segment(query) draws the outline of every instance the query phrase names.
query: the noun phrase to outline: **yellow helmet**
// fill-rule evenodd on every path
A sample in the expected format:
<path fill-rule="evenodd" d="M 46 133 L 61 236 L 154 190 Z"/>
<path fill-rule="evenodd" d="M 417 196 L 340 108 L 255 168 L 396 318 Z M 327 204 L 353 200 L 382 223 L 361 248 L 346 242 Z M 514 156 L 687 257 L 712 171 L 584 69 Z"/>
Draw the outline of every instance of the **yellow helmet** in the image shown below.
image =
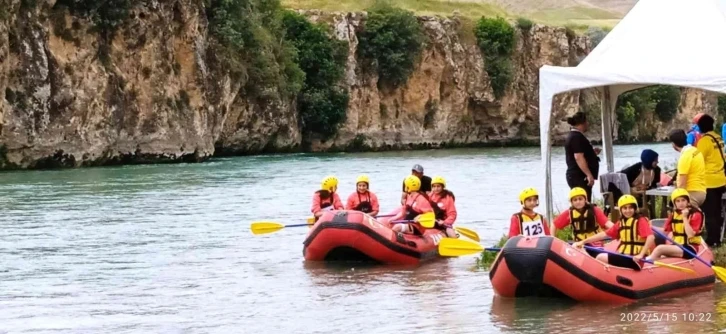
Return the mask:
<path fill-rule="evenodd" d="M 369 181 L 369 177 L 366 175 L 360 175 L 356 180 L 356 184 L 362 182 L 364 182 L 368 184 L 370 183 Z"/>
<path fill-rule="evenodd" d="M 687 190 L 682 188 L 678 188 L 674 190 L 671 195 L 672 202 L 675 202 L 676 199 L 680 197 L 684 196 L 689 200 L 690 200 L 690 196 Z"/>
<path fill-rule="evenodd" d="M 323 190 L 332 191 L 334 187 L 338 186 L 338 179 L 334 176 L 331 175 L 324 178 L 321 183 L 321 189 Z"/>
<path fill-rule="evenodd" d="M 621 196 L 618 201 L 618 207 L 621 208 L 626 205 L 631 204 L 633 204 L 636 208 L 638 207 L 636 198 L 633 196 L 628 194 L 624 194 L 626 195 Z"/>
<path fill-rule="evenodd" d="M 538 193 L 536 190 L 536 189 L 529 187 L 531 188 L 526 188 L 520 192 L 519 197 L 520 203 L 522 203 L 523 204 L 526 199 L 534 196 L 538 197 Z"/>
<path fill-rule="evenodd" d="M 574 189 L 573 187 L 569 193 L 569 199 L 571 202 L 573 198 L 579 196 L 584 196 L 586 199 L 587 201 L 587 193 L 584 188 L 579 187 L 575 187 Z"/>
<path fill-rule="evenodd" d="M 406 188 L 406 192 L 414 192 L 420 190 L 421 184 L 421 182 L 419 178 L 414 175 L 408 175 L 404 181 L 404 184 Z"/>
<path fill-rule="evenodd" d="M 434 176 L 431 183 L 432 185 L 435 184 L 440 184 L 444 187 L 446 187 L 446 182 L 444 178 L 440 176 Z"/>

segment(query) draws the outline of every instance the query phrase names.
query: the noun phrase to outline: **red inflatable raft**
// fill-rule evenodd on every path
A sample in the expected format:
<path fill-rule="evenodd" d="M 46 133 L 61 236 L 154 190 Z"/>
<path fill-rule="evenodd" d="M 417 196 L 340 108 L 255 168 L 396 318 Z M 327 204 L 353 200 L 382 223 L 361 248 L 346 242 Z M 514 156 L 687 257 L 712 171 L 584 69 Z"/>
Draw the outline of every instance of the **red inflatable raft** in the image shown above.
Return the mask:
<path fill-rule="evenodd" d="M 535 295 L 551 295 L 563 294 L 578 301 L 617 302 L 631 302 L 642 299 L 661 295 L 682 294 L 686 291 L 702 288 L 711 288 L 715 281 L 713 270 L 697 260 L 687 260 L 675 258 L 664 258 L 659 261 L 695 270 L 696 274 L 646 264 L 641 271 L 612 266 L 599 261 L 561 240 L 549 236 L 532 238 L 517 236 L 508 240 L 490 268 L 490 279 L 496 293 L 504 297 L 521 297 Z M 714 256 L 705 245 L 697 255 L 710 264 Z M 617 249 L 618 241 L 613 241 L 606 246 L 606 250 L 613 251 Z"/>
<path fill-rule="evenodd" d="M 359 211 L 349 210 L 338 210 L 324 213 L 310 230 L 304 242 L 303 254 L 305 259 L 309 261 L 366 261 L 390 264 L 399 264 L 414 265 L 442 257 L 438 253 L 438 243 L 446 234 L 438 229 L 428 229 L 423 236 L 396 233 L 391 228 L 388 219 L 376 219 Z"/>

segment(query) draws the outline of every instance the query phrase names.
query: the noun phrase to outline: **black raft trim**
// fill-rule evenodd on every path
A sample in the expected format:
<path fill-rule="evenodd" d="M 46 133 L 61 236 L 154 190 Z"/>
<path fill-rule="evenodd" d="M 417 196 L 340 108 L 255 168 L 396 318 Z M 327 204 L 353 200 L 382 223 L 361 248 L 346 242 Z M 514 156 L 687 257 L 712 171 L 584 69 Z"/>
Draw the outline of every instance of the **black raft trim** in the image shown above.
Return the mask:
<path fill-rule="evenodd" d="M 334 221 L 322 223 L 309 235 L 303 243 L 306 249 L 314 238 L 324 229 L 345 229 L 358 231 L 372 238 L 372 239 L 393 251 L 401 254 L 423 260 L 438 256 L 438 248 L 425 252 L 416 251 L 402 246 L 385 238 L 379 234 L 374 232 L 369 228 L 360 224 L 344 222 L 336 222 Z"/>
<path fill-rule="evenodd" d="M 679 289 L 692 288 L 712 284 L 715 282 L 715 275 L 710 275 L 705 277 L 675 281 L 652 288 L 643 290 L 634 290 L 603 281 L 570 262 L 549 248 L 546 258 L 570 273 L 577 278 L 599 290 L 621 297 L 633 300 L 643 299 Z M 515 246 L 523 236 L 517 236 L 510 239 L 504 246 L 498 259 L 492 267 L 489 275 L 491 280 L 495 275 L 500 262 L 510 258 L 506 256 L 509 248 L 511 252 L 515 250 L 522 251 Z M 544 246 L 551 246 L 552 237 L 541 237 L 537 244 L 537 250 Z"/>

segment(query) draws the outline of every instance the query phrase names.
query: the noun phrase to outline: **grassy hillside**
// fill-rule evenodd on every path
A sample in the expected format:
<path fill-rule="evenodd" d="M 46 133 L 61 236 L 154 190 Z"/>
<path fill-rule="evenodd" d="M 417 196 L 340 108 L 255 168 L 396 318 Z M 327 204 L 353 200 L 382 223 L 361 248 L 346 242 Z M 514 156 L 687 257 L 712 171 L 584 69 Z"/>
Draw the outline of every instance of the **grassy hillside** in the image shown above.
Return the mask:
<path fill-rule="evenodd" d="M 410 10 L 420 15 L 437 15 L 448 16 L 458 11 L 460 15 L 474 19 L 478 19 L 482 16 L 500 16 L 508 18 L 524 17 L 536 22 L 551 25 L 563 26 L 568 25 L 584 29 L 588 26 L 597 26 L 607 28 L 613 27 L 638 0 L 447 0 L 388 0 L 390 4 L 405 9 Z M 297 9 L 318 9 L 326 11 L 360 11 L 370 7 L 377 0 L 281 0 L 285 7 Z"/>

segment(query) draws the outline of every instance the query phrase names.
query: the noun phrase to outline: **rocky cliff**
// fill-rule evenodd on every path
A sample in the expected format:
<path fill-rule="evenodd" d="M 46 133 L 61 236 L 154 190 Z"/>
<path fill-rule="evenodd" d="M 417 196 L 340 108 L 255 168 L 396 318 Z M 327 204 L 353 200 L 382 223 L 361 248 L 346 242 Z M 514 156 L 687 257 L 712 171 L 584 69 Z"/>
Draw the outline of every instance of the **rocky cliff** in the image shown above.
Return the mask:
<path fill-rule="evenodd" d="M 240 94 L 240 84 L 225 74 L 208 43 L 208 25 L 201 0 L 151 1 L 132 8 L 128 22 L 120 26 L 111 39 L 107 40 L 92 28 L 90 20 L 70 14 L 67 9 L 54 1 L 4 0 L 0 8 L 0 57 L 0 168 L 71 166 L 140 162 L 197 161 L 215 154 L 215 145 L 237 152 L 257 152 L 270 147 L 281 150 L 298 147 L 301 140 L 293 101 L 281 99 L 253 100 Z"/>
<path fill-rule="evenodd" d="M 28 168 L 175 161 L 199 161 L 216 154 L 240 154 L 301 149 L 302 138 L 294 99 L 273 92 L 264 99 L 243 94 L 241 79 L 230 77 L 211 44 L 204 0 L 142 1 L 131 9 L 130 18 L 111 36 L 94 31 L 91 20 L 72 14 L 53 0 L 0 0 L 0 168 Z M 356 59 L 357 34 L 365 25 L 365 13 L 304 13 L 312 20 L 330 24 L 336 37 L 350 42 L 344 82 L 350 97 L 346 118 L 335 137 L 324 142 L 312 140 L 312 150 L 373 149 L 511 143 L 538 140 L 538 68 L 543 65 L 574 66 L 591 50 L 589 41 L 562 28 L 535 25 L 527 30 L 517 30 L 517 41 L 513 59 L 514 76 L 501 99 L 495 97 L 469 22 L 455 18 L 419 17 L 429 40 L 408 83 L 394 90 L 379 89 L 377 74 L 364 72 Z M 566 131 L 565 116 L 582 108 L 597 118 L 598 92 L 586 91 L 558 95 L 555 104 L 556 133 Z M 713 97 L 686 89 L 682 119 L 686 119 Z M 599 126 L 593 126 L 592 139 L 599 136 Z"/>
<path fill-rule="evenodd" d="M 372 149 L 385 148 L 426 147 L 448 144 L 456 145 L 509 143 L 538 140 L 539 127 L 538 108 L 538 70 L 543 65 L 574 66 L 590 51 L 587 38 L 569 34 L 565 28 L 536 25 L 526 31 L 517 30 L 517 41 L 513 58 L 514 75 L 503 97 L 496 99 L 484 66 L 483 54 L 477 46 L 471 27 L 456 17 L 449 19 L 420 16 L 419 20 L 425 29 L 428 41 L 416 69 L 405 85 L 395 90 L 379 90 L 377 75 L 365 72 L 359 67 L 355 57 L 357 44 L 356 33 L 365 25 L 365 14 L 331 14 L 312 11 L 305 14 L 313 21 L 331 22 L 338 38 L 348 41 L 350 50 L 345 81 L 351 96 L 347 113 L 347 120 L 334 140 L 323 143 L 315 143 L 314 148 L 318 150 L 332 147 L 345 148 L 352 142 Z M 578 110 L 581 94 L 576 92 L 558 96 L 554 109 L 558 120 Z"/>

